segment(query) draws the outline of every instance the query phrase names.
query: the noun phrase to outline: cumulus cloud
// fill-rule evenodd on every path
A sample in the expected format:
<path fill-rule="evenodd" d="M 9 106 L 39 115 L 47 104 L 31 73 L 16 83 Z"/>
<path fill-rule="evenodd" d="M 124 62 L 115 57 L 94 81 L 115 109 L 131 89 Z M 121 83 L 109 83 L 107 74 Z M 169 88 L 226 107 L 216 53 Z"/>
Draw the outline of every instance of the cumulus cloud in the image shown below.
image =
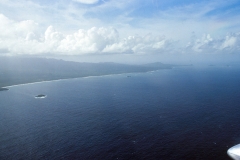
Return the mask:
<path fill-rule="evenodd" d="M 104 48 L 105 48 L 107 44 L 112 44 L 118 41 L 119 37 L 117 30 L 113 28 L 99 28 L 93 27 L 93 28 L 86 30 L 81 29 L 76 32 L 72 34 L 67 35 L 60 41 L 60 45 L 58 47 L 58 52 L 62 52 L 66 53 L 75 54 L 96 53 L 101 53 Z"/>
<path fill-rule="evenodd" d="M 166 49 L 167 44 L 167 40 L 163 37 L 158 36 L 154 36 L 150 34 L 143 36 L 130 36 L 116 43 L 107 45 L 104 49 L 103 52 L 110 53 L 118 52 L 119 53 L 128 53 L 143 54 L 157 52 Z"/>
<path fill-rule="evenodd" d="M 237 36 L 226 36 L 226 37 L 223 43 L 220 48 L 222 49 L 229 48 L 230 48 L 236 45 L 238 38 Z"/>
<path fill-rule="evenodd" d="M 192 37 L 191 41 L 185 46 L 178 46 L 178 40 L 171 40 L 163 36 L 159 36 L 151 34 L 126 36 L 125 38 L 120 36 L 119 32 L 114 27 L 93 27 L 89 29 L 80 29 L 74 32 L 66 34 L 56 30 L 53 26 L 49 26 L 42 32 L 39 28 L 37 23 L 31 20 L 17 21 L 12 20 L 1 14 L 0 15 L 0 50 L 1 54 L 9 54 L 14 55 L 19 54 L 44 55 L 48 54 L 61 55 L 72 55 L 95 54 L 153 54 L 186 53 L 236 53 L 240 51 L 240 33 L 233 33 L 221 38 L 214 38 L 209 34 L 205 34 L 200 38 L 194 35 Z"/>
<path fill-rule="evenodd" d="M 73 0 L 73 1 L 85 4 L 94 4 L 100 1 L 98 0 Z"/>
<path fill-rule="evenodd" d="M 0 29 L 0 34 L 1 38 L 5 37 L 6 38 L 14 38 L 12 37 L 22 38 L 26 36 L 26 34 L 30 33 L 31 32 L 36 32 L 38 28 L 38 24 L 31 20 L 27 20 L 18 22 L 16 22 L 7 18 L 7 17 L 2 14 L 0 14 L 0 24 L 1 22 Z"/>
<path fill-rule="evenodd" d="M 50 53 L 55 54 L 70 55 L 93 54 L 99 54 L 128 53 L 141 54 L 150 53 L 162 50 L 166 48 L 168 42 L 164 37 L 154 36 L 150 34 L 143 36 L 129 36 L 126 38 L 120 38 L 118 31 L 114 28 L 110 27 L 109 28 L 99 27 L 93 27 L 89 29 L 81 29 L 71 34 L 64 34 L 60 32 L 55 30 L 53 26 L 49 26 L 44 33 L 40 33 L 38 29 L 38 24 L 33 21 L 28 20 L 24 21 L 17 22 L 9 19 L 3 15 L 0 15 L 1 28 L 0 29 L 0 49 L 2 48 L 3 51 L 7 51 L 12 54 L 43 54 Z"/>
<path fill-rule="evenodd" d="M 203 38 L 198 38 L 194 36 L 193 35 L 192 41 L 187 44 L 186 48 L 187 52 L 207 53 L 236 53 L 240 51 L 240 33 L 231 33 L 233 34 L 228 34 L 228 35 L 222 38 L 212 38 L 210 34 L 205 34 L 201 37 Z"/>

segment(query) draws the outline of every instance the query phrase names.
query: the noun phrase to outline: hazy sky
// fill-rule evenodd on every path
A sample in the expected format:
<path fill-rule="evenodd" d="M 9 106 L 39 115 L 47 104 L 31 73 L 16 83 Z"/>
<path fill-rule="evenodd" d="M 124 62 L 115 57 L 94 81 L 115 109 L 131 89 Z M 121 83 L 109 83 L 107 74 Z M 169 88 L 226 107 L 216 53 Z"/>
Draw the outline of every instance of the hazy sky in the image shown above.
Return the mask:
<path fill-rule="evenodd" d="M 220 55 L 238 56 L 240 49 L 240 0 L 187 0 L 183 1 L 177 0 L 0 0 L 0 54 L 5 55 L 29 55 L 59 57 L 72 57 L 83 60 L 110 61 L 118 60 L 125 61 L 138 61 L 139 57 L 144 57 L 143 59 L 151 61 L 161 61 L 161 59 L 201 56 L 209 55 L 217 57 Z"/>

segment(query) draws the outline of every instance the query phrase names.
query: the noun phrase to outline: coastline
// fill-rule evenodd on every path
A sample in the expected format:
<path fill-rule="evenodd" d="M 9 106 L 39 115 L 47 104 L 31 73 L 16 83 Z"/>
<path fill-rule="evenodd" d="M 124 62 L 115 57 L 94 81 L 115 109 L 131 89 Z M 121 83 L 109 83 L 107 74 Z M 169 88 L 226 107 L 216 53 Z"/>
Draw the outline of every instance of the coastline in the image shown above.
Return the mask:
<path fill-rule="evenodd" d="M 85 78 L 114 75 L 141 73 L 151 72 L 164 69 L 171 69 L 176 65 L 165 64 L 158 62 L 146 64 L 130 65 L 132 64 L 121 64 L 112 62 L 98 63 L 74 62 L 61 60 L 41 58 L 31 58 L 31 59 L 15 57 L 7 58 L 5 60 L 1 59 L 1 63 L 0 71 L 2 74 L 0 78 L 0 91 L 7 90 L 2 88 L 9 88 L 15 86 L 30 84 L 47 82 L 63 80 L 70 79 Z M 2 65 L 7 61 L 9 65 Z"/>
<path fill-rule="evenodd" d="M 1 91 L 8 91 L 9 89 L 5 87 L 1 87 L 0 90 Z"/>
<path fill-rule="evenodd" d="M 148 71 L 142 72 L 130 72 L 122 73 L 110 74 L 100 75 L 86 76 L 71 78 L 65 78 L 59 79 L 47 80 L 32 82 L 19 84 L 15 84 L 7 86 L 1 87 L 0 88 L 0 92 L 3 91 L 11 90 L 9 88 L 17 86 L 22 86 L 24 85 L 35 84 L 49 82 L 53 82 L 57 81 L 68 80 L 74 79 L 87 78 L 102 77 L 108 76 L 119 75 L 129 74 L 138 73 L 149 73 L 158 71 L 163 70 L 165 69 L 157 69 L 155 70 Z M 168 68 L 171 69 L 173 68 Z"/>

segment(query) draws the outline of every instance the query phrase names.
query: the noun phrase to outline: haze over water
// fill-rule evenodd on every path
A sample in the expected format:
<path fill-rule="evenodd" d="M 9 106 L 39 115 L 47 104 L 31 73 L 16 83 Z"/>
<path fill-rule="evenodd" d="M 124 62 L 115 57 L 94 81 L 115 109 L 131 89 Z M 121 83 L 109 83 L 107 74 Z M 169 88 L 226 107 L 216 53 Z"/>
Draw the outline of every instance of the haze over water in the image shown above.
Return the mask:
<path fill-rule="evenodd" d="M 0 159 L 229 159 L 226 153 L 228 148 L 240 142 L 240 108 L 239 67 L 207 67 L 203 68 L 189 67 L 175 68 L 171 70 L 162 70 L 155 72 L 116 75 L 85 78 L 39 83 L 10 87 L 9 91 L 0 91 Z M 39 94 L 46 94 L 47 98 L 35 100 L 34 96 Z"/>

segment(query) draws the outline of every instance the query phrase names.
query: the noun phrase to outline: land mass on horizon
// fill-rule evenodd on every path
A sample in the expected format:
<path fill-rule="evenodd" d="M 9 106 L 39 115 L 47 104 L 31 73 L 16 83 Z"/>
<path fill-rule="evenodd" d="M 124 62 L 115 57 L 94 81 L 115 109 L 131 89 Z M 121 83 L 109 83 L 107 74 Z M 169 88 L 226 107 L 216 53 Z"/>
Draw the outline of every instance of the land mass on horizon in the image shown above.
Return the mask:
<path fill-rule="evenodd" d="M 14 85 L 30 83 L 36 82 L 47 81 L 62 79 L 77 78 L 91 76 L 97 76 L 113 74 L 132 73 L 153 71 L 161 69 L 171 69 L 173 65 L 165 64 L 158 62 L 149 64 L 139 65 L 131 65 L 114 63 L 110 62 L 102 63 L 92 63 L 74 62 L 54 59 L 40 58 L 33 58 L 11 57 L 6 57 L 2 56 L 0 59 L 0 91 L 9 90 L 5 87 Z"/>
<path fill-rule="evenodd" d="M 0 91 L 6 91 L 10 89 L 7 88 L 0 88 Z"/>

